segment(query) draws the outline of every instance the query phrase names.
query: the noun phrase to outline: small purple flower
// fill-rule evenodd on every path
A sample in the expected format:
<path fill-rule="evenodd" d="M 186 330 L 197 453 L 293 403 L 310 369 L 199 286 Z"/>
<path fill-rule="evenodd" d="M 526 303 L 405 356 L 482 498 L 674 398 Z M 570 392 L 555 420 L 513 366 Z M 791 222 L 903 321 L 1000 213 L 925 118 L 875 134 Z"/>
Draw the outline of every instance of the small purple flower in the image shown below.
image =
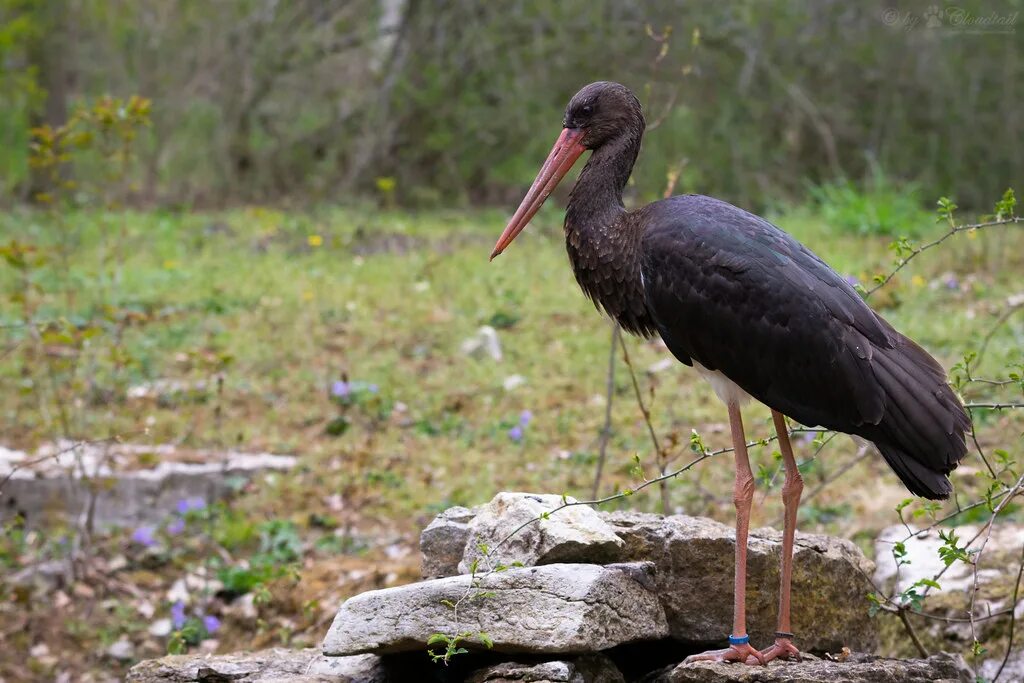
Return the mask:
<path fill-rule="evenodd" d="M 203 624 L 208 634 L 214 634 L 220 627 L 221 623 L 219 619 L 212 615 L 207 615 L 203 617 Z"/>
<path fill-rule="evenodd" d="M 808 431 L 802 434 L 801 439 L 804 443 L 808 444 L 813 442 L 817 433 Z"/>
<path fill-rule="evenodd" d="M 367 388 L 369 392 L 373 394 L 377 394 L 379 391 L 379 386 L 374 383 L 370 383 Z"/>
<path fill-rule="evenodd" d="M 851 286 L 855 286 L 859 284 L 859 280 L 856 276 L 852 275 L 845 275 L 844 278 L 847 283 Z"/>
<path fill-rule="evenodd" d="M 181 600 L 172 605 L 171 610 L 171 618 L 173 627 L 177 630 L 179 630 L 185 625 L 186 621 L 185 606 Z"/>
<path fill-rule="evenodd" d="M 523 437 L 523 429 L 521 425 L 516 425 L 508 430 L 508 435 L 511 440 L 515 442 L 520 442 Z"/>
<path fill-rule="evenodd" d="M 528 426 L 533 417 L 533 413 L 529 410 L 525 410 L 521 412 L 519 419 L 519 424 L 523 427 Z"/>
<path fill-rule="evenodd" d="M 154 527 L 148 525 L 139 527 L 132 533 L 131 540 L 134 542 L 147 548 L 156 544 L 156 540 L 154 534 L 155 530 Z"/>
<path fill-rule="evenodd" d="M 172 535 L 176 535 L 184 531 L 185 527 L 185 520 L 179 517 L 174 520 L 168 525 L 166 529 L 167 533 Z"/>
<path fill-rule="evenodd" d="M 177 503 L 176 508 L 178 513 L 182 515 L 186 514 L 191 511 L 203 510 L 206 506 L 205 500 L 201 498 L 188 498 L 186 499 L 180 499 Z"/>
<path fill-rule="evenodd" d="M 330 390 L 331 396 L 338 398 L 344 398 L 350 396 L 351 389 L 348 382 L 338 380 L 333 382 Z"/>
<path fill-rule="evenodd" d="M 959 288 L 959 282 L 956 277 L 951 275 L 946 279 L 944 284 L 948 288 L 946 289 L 955 290 Z"/>

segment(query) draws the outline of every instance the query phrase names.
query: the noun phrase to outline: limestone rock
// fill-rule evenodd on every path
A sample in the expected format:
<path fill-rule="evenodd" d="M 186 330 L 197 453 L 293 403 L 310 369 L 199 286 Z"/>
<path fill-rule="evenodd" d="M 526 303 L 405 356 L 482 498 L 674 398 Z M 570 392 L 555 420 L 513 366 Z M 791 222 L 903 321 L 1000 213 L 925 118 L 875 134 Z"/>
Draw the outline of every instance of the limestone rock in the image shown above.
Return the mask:
<path fill-rule="evenodd" d="M 581 505 L 565 508 L 547 518 L 528 524 L 500 548 L 500 562 L 507 565 L 517 561 L 527 566 L 564 562 L 597 563 L 616 561 L 623 542 L 592 508 Z M 468 573 L 474 559 L 481 557 L 480 544 L 493 548 L 520 526 L 537 518 L 562 504 L 562 497 L 558 495 L 502 492 L 488 503 L 477 509 L 477 513 L 468 524 L 469 535 L 459 568 L 461 573 Z"/>
<path fill-rule="evenodd" d="M 226 655 L 175 655 L 139 663 L 130 670 L 126 679 L 127 683 L 177 683 L 230 681 L 244 683 L 387 683 L 388 678 L 380 659 L 373 655 L 333 658 L 324 657 L 316 649 L 294 650 L 276 648 L 254 652 L 244 652 Z"/>
<path fill-rule="evenodd" d="M 649 560 L 656 564 L 656 590 L 664 606 L 673 638 L 708 646 L 723 646 L 732 623 L 735 538 L 734 528 L 708 519 L 678 515 L 666 517 L 649 513 L 613 512 L 600 515 L 626 543 L 621 555 L 628 561 Z M 832 537 L 797 533 L 792 588 L 792 618 L 796 645 L 804 652 L 839 652 L 844 645 L 855 651 L 872 651 L 878 644 L 877 626 L 869 616 L 866 595 L 873 590 L 867 578 L 874 568 L 853 543 Z M 752 642 L 763 648 L 773 641 L 777 615 L 781 546 L 781 533 L 770 529 L 752 530 L 748 547 L 747 626 Z"/>
<path fill-rule="evenodd" d="M 973 639 L 971 624 L 964 618 L 973 605 L 977 614 L 997 613 L 1010 607 L 1020 563 L 1021 546 L 1024 542 L 1024 526 L 1010 523 L 994 524 L 983 552 L 978 560 L 977 595 L 974 595 L 974 566 L 958 561 L 946 568 L 938 552 L 943 545 L 938 529 L 929 530 L 907 539 L 908 528 L 900 524 L 883 530 L 875 542 L 877 569 L 874 575 L 875 581 L 883 590 L 899 594 L 922 578 L 932 578 L 942 571 L 939 581 L 942 590 L 930 590 L 924 604 L 925 612 L 953 618 L 951 621 L 923 620 L 916 623 L 917 634 L 928 650 L 963 650 Z M 1005 639 L 1008 617 L 978 620 L 975 625 L 976 635 L 997 658 L 997 669 L 1007 644 Z M 982 525 L 963 525 L 955 529 L 963 544 L 976 537 L 970 550 L 978 550 L 985 535 Z M 904 542 L 907 563 L 900 566 L 897 579 L 896 563 L 892 553 L 894 542 Z M 903 632 L 895 615 L 880 615 L 884 629 L 893 625 L 898 632 Z M 1024 596 L 1020 596 L 1014 608 L 1018 619 L 1024 616 Z M 1017 680 L 1021 676 L 1004 673 L 999 680 Z M 981 665 L 982 671 L 991 671 L 991 664 L 986 662 Z M 892 654 L 909 654 L 899 647 Z"/>
<path fill-rule="evenodd" d="M 238 481 L 247 481 L 264 474 L 290 470 L 297 463 L 296 457 L 263 453 L 183 449 L 170 444 L 156 445 L 121 443 L 79 443 L 62 440 L 41 445 L 35 452 L 16 451 L 0 446 L 0 480 L 8 479 L 0 492 L 0 521 L 16 516 L 22 517 L 29 526 L 43 526 L 51 519 L 76 518 L 91 504 L 93 521 L 100 527 L 164 522 L 175 510 L 179 500 L 199 497 L 208 503 L 234 492 Z"/>
<path fill-rule="evenodd" d="M 831 661 L 808 657 L 801 662 L 782 662 L 777 660 L 766 667 L 704 662 L 669 667 L 644 679 L 644 683 L 772 683 L 776 682 L 823 683 L 879 683 L 884 681 L 894 683 L 974 683 L 974 675 L 960 656 L 941 653 L 924 660 L 900 660 L 881 658 L 869 655 L 855 654 L 842 662 Z"/>
<path fill-rule="evenodd" d="M 947 570 L 938 552 L 943 545 L 938 528 L 907 539 L 907 526 L 896 525 L 883 530 L 875 542 L 875 549 L 877 568 L 874 575 L 876 583 L 885 588 L 900 592 L 911 586 L 921 578 L 931 578 L 944 569 L 941 579 L 943 591 L 965 592 L 973 588 L 974 578 L 973 566 L 962 562 L 954 562 Z M 993 526 L 983 553 L 979 570 L 979 584 L 984 584 L 1011 572 L 1015 577 L 1020 548 L 1024 541 L 1024 526 L 1012 524 L 998 524 Z M 895 585 L 897 573 L 895 560 L 892 553 L 893 543 L 904 540 L 908 563 L 899 568 L 899 585 Z M 983 528 L 976 525 L 964 525 L 956 529 L 959 538 L 968 540 L 979 536 Z M 980 544 L 980 540 L 971 547 L 976 550 Z"/>
<path fill-rule="evenodd" d="M 129 661 L 135 658 L 135 649 L 133 643 L 126 638 L 123 637 L 116 641 L 109 646 L 106 651 L 107 656 L 120 661 Z"/>
<path fill-rule="evenodd" d="M 469 536 L 469 523 L 477 513 L 464 507 L 452 507 L 440 513 L 421 533 L 420 544 L 422 559 L 421 573 L 424 578 L 435 578 L 459 574 L 458 566 L 462 558 Z"/>
<path fill-rule="evenodd" d="M 609 658 L 601 654 L 583 655 L 573 660 L 560 660 L 531 664 L 508 662 L 484 668 L 474 672 L 466 679 L 466 683 L 625 683 L 624 677 Z"/>
<path fill-rule="evenodd" d="M 485 575 L 469 593 L 478 597 L 461 601 L 456 622 L 453 610 L 441 601 L 455 602 L 466 596 L 471 581 L 468 576 L 450 577 L 398 587 L 366 592 L 343 602 L 323 644 L 324 655 L 346 655 L 373 652 L 378 654 L 425 649 L 428 638 L 435 633 L 485 632 L 493 642 L 495 652 L 556 653 L 583 653 L 601 650 L 631 641 L 664 638 L 668 633 L 664 611 L 653 591 L 653 566 L 649 562 L 621 565 L 556 564 L 507 570 Z M 483 645 L 470 639 L 464 646 L 482 649 Z"/>
<path fill-rule="evenodd" d="M 467 356 L 478 357 L 488 356 L 495 361 L 501 362 L 503 355 L 501 346 L 497 331 L 492 327 L 488 325 L 480 326 L 474 335 L 464 340 L 460 347 L 462 353 Z"/>
<path fill-rule="evenodd" d="M 978 668 L 978 675 L 980 679 L 987 681 L 1024 681 L 1024 652 L 1015 647 L 1016 651 L 1011 653 L 1004 666 L 1002 656 L 985 660 Z M 999 673 L 999 679 L 995 678 Z"/>

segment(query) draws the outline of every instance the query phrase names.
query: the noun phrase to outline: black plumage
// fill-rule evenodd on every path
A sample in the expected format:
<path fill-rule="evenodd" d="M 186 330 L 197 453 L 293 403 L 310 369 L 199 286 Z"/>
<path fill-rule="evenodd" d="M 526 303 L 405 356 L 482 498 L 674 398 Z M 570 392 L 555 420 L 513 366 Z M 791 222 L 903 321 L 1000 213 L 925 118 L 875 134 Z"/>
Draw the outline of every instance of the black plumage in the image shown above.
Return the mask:
<path fill-rule="evenodd" d="M 850 285 L 811 251 L 771 223 L 719 200 L 701 196 L 682 196 L 651 204 L 626 219 L 644 224 L 641 255 L 647 309 L 666 345 L 680 361 L 722 372 L 752 397 L 803 424 L 824 427 L 870 439 L 912 493 L 930 498 L 945 498 L 952 491 L 947 476 L 966 452 L 964 433 L 971 422 L 935 360 L 870 309 Z"/>
<path fill-rule="evenodd" d="M 896 330 L 867 306 L 854 289 L 813 252 L 770 222 L 720 200 L 698 195 L 678 196 L 627 212 L 621 196 L 638 154 L 645 125 L 639 102 L 628 89 L 615 83 L 601 82 L 584 87 L 568 104 L 563 124 L 579 146 L 565 170 L 585 148 L 593 151 L 570 196 L 565 223 L 567 249 L 576 279 L 588 296 L 630 332 L 644 337 L 659 334 L 680 362 L 719 371 L 755 399 L 807 426 L 821 426 L 870 439 L 912 493 L 930 498 L 947 498 L 952 489 L 947 477 L 966 453 L 965 433 L 971 422 L 940 366 L 927 352 Z M 522 208 L 532 206 L 523 220 L 513 219 L 491 257 L 502 251 L 548 195 L 531 190 Z M 553 167 L 566 159 L 561 139 L 552 152 Z"/>

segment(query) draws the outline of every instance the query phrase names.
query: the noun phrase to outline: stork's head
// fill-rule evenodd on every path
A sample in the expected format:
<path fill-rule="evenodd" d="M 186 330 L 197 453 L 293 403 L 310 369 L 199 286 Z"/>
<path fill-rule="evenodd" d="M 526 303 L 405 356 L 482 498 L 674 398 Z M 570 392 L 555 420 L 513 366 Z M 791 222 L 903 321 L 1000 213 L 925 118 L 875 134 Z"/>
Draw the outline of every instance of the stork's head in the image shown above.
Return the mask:
<path fill-rule="evenodd" d="M 503 251 L 527 225 L 553 190 L 585 151 L 597 149 L 621 137 L 642 135 L 645 125 L 640 103 L 629 89 L 615 82 L 599 81 L 585 86 L 570 99 L 562 121 L 563 129 L 527 194 L 500 237 L 490 257 L 492 259 Z"/>
<path fill-rule="evenodd" d="M 642 133 L 645 125 L 640 102 L 629 89 L 618 83 L 606 81 L 599 81 L 586 86 L 574 95 L 568 104 L 562 121 L 564 129 L 576 129 L 583 133 L 582 143 L 585 148 L 594 150 L 620 135 Z"/>

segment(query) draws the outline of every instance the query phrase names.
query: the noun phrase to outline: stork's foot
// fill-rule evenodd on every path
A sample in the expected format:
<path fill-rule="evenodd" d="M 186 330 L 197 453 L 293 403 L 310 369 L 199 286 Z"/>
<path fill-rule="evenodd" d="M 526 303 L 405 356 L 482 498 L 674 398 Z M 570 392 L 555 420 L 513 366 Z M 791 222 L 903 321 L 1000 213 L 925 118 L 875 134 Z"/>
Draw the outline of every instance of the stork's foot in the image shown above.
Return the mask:
<path fill-rule="evenodd" d="M 778 636 L 773 645 L 759 652 L 763 660 L 759 660 L 752 657 L 748 658 L 746 663 L 750 665 L 761 663 L 767 663 L 776 659 L 801 661 L 801 652 L 793 645 L 790 637 L 782 636 Z"/>
<path fill-rule="evenodd" d="M 751 665 L 755 664 L 766 665 L 767 661 L 762 653 L 748 644 L 734 645 L 722 650 L 714 650 L 690 656 L 684 660 L 684 664 L 702 661 L 727 662 L 742 662 Z"/>

